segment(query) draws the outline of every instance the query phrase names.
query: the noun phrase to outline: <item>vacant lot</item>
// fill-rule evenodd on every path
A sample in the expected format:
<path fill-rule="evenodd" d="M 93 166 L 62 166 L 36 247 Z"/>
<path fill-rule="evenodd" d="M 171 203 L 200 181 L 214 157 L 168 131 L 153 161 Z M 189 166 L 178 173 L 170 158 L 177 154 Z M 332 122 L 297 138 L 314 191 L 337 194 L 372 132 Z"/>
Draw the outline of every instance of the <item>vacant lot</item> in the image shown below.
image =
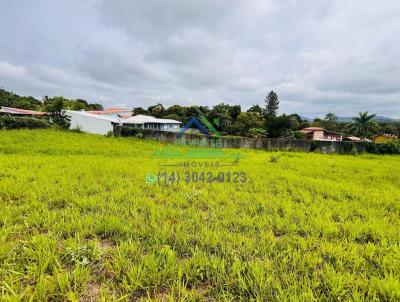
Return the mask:
<path fill-rule="evenodd" d="M 175 163 L 180 160 L 153 160 L 153 154 L 162 144 L 134 139 L 119 139 L 49 130 L 0 132 L 0 281 L 2 301 L 118 301 L 152 300 L 159 301 L 177 300 L 196 301 L 301 301 L 374 300 L 391 301 L 400 300 L 400 157 L 386 156 L 346 156 L 280 152 L 244 151 L 238 167 L 190 168 L 190 171 L 244 171 L 248 177 L 246 183 L 184 183 L 165 186 L 145 183 L 146 174 L 167 171 L 186 172 L 184 167 L 162 167 L 163 163 Z"/>

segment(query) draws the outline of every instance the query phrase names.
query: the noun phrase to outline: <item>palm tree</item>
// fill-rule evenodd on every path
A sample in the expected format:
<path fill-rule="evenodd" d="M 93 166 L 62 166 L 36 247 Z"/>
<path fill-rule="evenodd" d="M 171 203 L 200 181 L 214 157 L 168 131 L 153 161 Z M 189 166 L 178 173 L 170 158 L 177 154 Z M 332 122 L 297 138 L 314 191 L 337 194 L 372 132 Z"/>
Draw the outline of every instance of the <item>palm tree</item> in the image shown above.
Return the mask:
<path fill-rule="evenodd" d="M 353 117 L 353 122 L 349 125 L 349 129 L 355 132 L 359 137 L 360 135 L 363 139 L 370 135 L 374 132 L 376 132 L 379 126 L 378 125 L 373 119 L 375 118 L 376 114 L 373 114 L 369 115 L 367 110 L 366 112 L 360 112 L 358 117 Z"/>

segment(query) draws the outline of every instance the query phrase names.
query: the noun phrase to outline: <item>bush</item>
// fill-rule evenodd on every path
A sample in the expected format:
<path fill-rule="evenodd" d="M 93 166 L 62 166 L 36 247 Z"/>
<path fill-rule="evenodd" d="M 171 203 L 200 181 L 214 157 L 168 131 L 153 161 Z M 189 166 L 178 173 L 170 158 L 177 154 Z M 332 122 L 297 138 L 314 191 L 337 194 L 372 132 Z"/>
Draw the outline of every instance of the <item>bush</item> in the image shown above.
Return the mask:
<path fill-rule="evenodd" d="M 0 128 L 9 130 L 14 129 L 23 129 L 21 128 L 33 129 L 48 128 L 52 126 L 48 123 L 48 122 L 44 120 L 31 117 L 25 117 L 5 116 L 0 116 Z"/>
<path fill-rule="evenodd" d="M 270 162 L 273 163 L 278 163 L 279 159 L 279 156 L 271 156 L 270 158 Z"/>
<path fill-rule="evenodd" d="M 305 140 L 307 138 L 306 134 L 298 131 L 295 131 L 294 134 L 294 138 L 296 139 Z"/>
<path fill-rule="evenodd" d="M 392 142 L 388 142 L 377 144 L 370 144 L 367 146 L 367 150 L 369 153 L 382 154 L 400 154 L 400 141 L 390 141 Z"/>
<path fill-rule="evenodd" d="M 126 127 L 126 126 L 121 128 L 121 136 L 126 137 L 136 137 L 141 134 L 142 134 L 143 129 L 138 129 L 130 127 Z"/>
<path fill-rule="evenodd" d="M 249 135 L 249 137 L 255 138 L 259 138 L 266 137 L 267 133 L 266 130 L 259 128 L 251 128 L 248 133 Z"/>
<path fill-rule="evenodd" d="M 286 130 L 282 130 L 280 137 L 280 138 L 293 139 L 306 139 L 306 134 L 302 133 L 298 131 L 296 131 L 289 129 L 284 129 Z"/>

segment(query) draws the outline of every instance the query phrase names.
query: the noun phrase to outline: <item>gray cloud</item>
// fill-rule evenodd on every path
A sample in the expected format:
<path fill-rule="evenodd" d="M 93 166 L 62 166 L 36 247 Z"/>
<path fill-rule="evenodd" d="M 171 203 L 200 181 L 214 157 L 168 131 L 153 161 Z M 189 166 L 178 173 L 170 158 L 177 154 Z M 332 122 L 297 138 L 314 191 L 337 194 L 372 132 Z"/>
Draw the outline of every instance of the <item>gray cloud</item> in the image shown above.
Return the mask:
<path fill-rule="evenodd" d="M 322 115 L 330 111 L 347 116 L 366 110 L 383 115 L 399 117 L 400 101 L 400 37 L 397 32 L 400 27 L 400 3 L 395 0 L 387 0 L 384 5 L 372 0 L 359 1 L 323 0 L 224 0 L 218 1 L 196 0 L 139 0 L 97 0 L 71 1 L 29 0 L 24 2 L 3 0 L 0 18 L 0 86 L 25 94 L 41 97 L 46 94 L 86 99 L 106 105 L 146 106 L 158 101 L 168 104 L 203 104 L 210 105 L 223 101 L 247 107 L 255 103 L 262 104 L 267 90 L 275 89 L 281 98 L 281 112 L 296 112 L 306 115 Z"/>

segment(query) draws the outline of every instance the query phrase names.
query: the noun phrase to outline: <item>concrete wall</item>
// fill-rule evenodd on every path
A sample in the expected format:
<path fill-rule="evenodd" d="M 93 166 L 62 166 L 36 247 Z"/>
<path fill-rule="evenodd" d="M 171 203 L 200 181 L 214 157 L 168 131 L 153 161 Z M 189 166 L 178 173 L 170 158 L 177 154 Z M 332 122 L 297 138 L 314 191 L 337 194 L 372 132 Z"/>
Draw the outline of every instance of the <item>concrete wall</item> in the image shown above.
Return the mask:
<path fill-rule="evenodd" d="M 350 142 L 328 141 L 312 141 L 306 140 L 284 139 L 262 138 L 250 138 L 234 137 L 208 138 L 202 135 L 190 134 L 186 134 L 181 137 L 177 133 L 135 129 L 124 127 L 114 126 L 114 132 L 116 136 L 131 136 L 177 144 L 221 148 L 234 148 L 257 149 L 276 151 L 280 150 L 297 151 L 306 151 L 327 153 L 353 154 L 366 152 L 368 143 L 362 142 Z"/>

